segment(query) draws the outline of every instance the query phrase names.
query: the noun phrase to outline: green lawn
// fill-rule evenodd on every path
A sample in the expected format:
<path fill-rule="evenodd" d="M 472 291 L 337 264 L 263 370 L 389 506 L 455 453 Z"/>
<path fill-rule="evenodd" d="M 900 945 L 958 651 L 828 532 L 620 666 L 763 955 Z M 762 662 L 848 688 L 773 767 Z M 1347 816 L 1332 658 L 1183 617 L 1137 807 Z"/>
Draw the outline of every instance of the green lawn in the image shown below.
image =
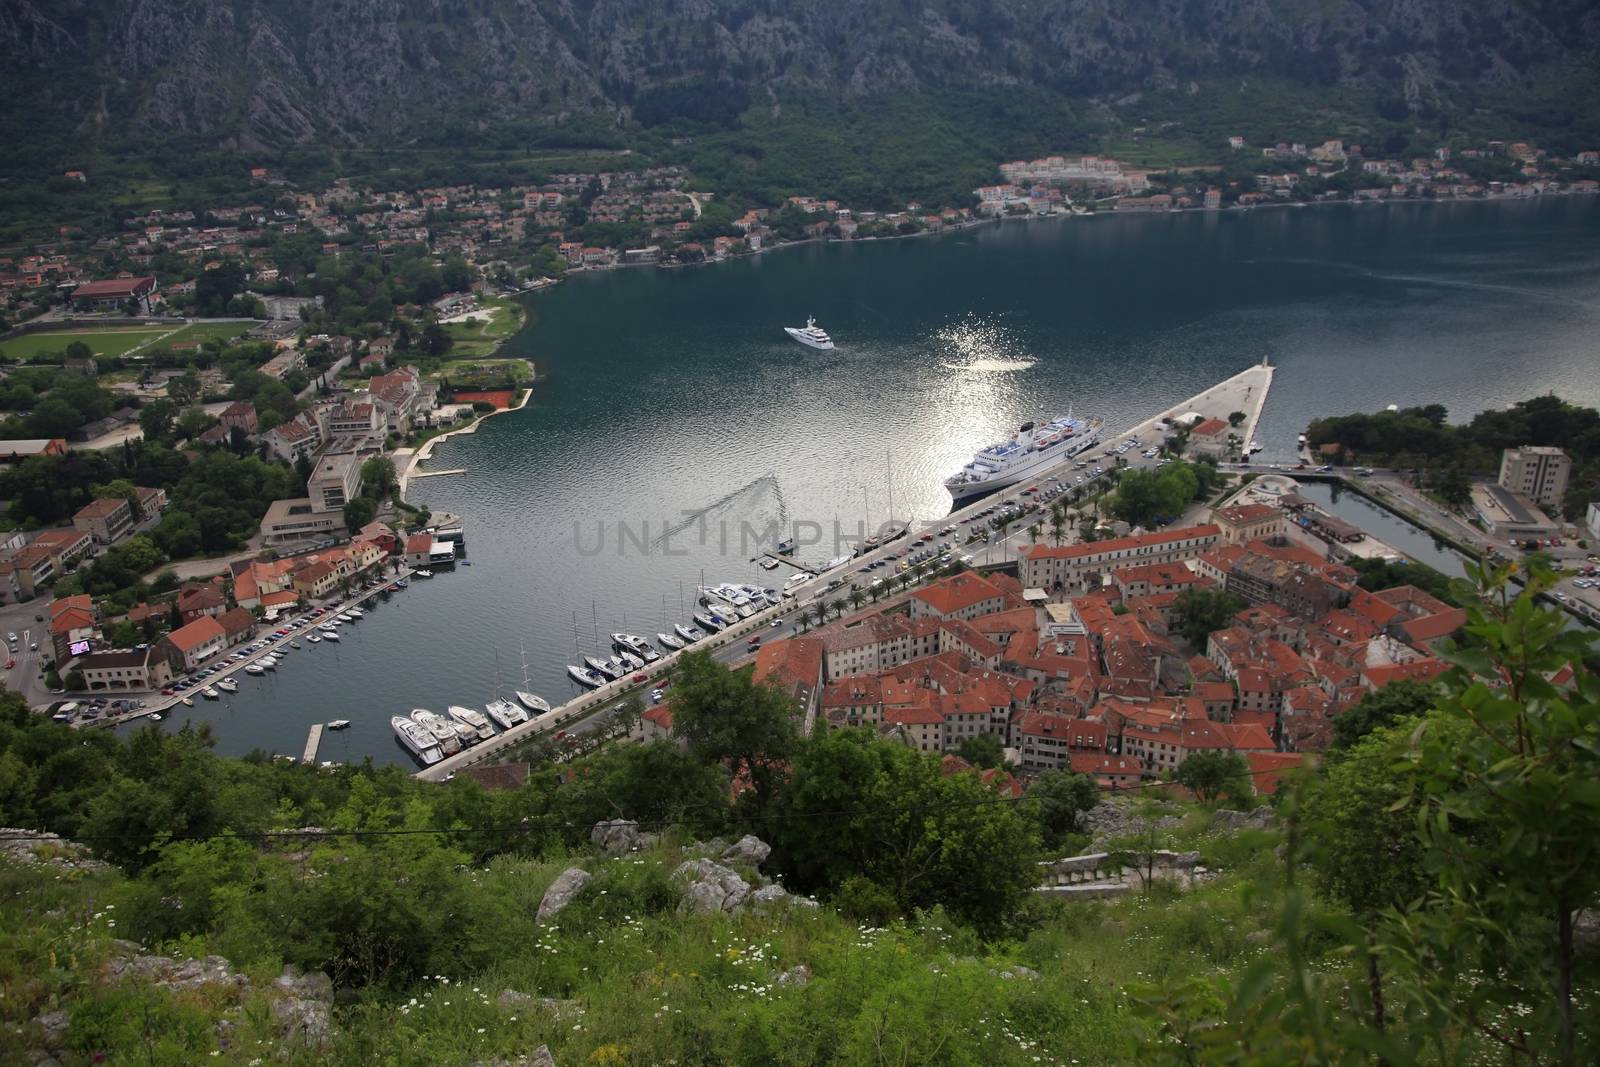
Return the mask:
<path fill-rule="evenodd" d="M 164 339 L 163 344 L 194 342 L 203 342 L 211 338 L 230 340 L 240 335 L 250 328 L 250 324 L 245 322 L 200 322 L 183 327 L 170 337 Z"/>
<path fill-rule="evenodd" d="M 214 337 L 231 340 L 247 330 L 251 324 L 244 322 L 203 322 L 184 326 L 105 326 L 35 333 L 0 342 L 0 352 L 7 357 L 28 361 L 44 353 L 60 353 L 73 341 L 85 342 L 97 356 L 121 356 L 159 340 L 162 345 L 192 341 L 201 342 Z"/>
<path fill-rule="evenodd" d="M 44 332 L 26 335 L 0 342 L 0 350 L 5 356 L 26 361 L 46 352 L 62 352 L 72 342 L 81 341 L 87 344 L 97 356 L 118 356 L 163 336 L 171 331 L 172 327 L 106 327 L 101 328 Z"/>
<path fill-rule="evenodd" d="M 492 302 L 482 309 L 490 314 L 490 319 L 445 324 L 445 329 L 453 339 L 452 354 L 459 357 L 475 357 L 489 355 L 508 337 L 516 333 L 523 323 L 520 308 L 508 302 Z"/>

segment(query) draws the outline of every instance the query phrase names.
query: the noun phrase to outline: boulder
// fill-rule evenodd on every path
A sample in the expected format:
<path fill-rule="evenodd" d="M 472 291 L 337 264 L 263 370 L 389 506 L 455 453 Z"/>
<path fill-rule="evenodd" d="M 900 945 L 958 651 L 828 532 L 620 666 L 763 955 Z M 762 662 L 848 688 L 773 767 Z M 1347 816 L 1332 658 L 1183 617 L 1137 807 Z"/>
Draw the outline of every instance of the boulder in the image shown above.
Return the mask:
<path fill-rule="evenodd" d="M 791 894 L 776 884 L 767 884 L 760 887 L 751 892 L 745 902 L 746 906 L 757 911 L 763 911 L 775 906 L 783 905 L 797 907 L 817 908 L 816 900 Z"/>
<path fill-rule="evenodd" d="M 619 855 L 637 850 L 641 845 L 641 836 L 636 821 L 618 819 L 598 822 L 592 827 L 590 837 L 593 844 L 604 854 L 610 856 Z"/>
<path fill-rule="evenodd" d="M 292 965 L 288 965 L 274 984 L 274 988 L 282 993 L 293 997 L 325 1003 L 333 1003 L 333 984 L 330 977 L 319 970 L 302 975 Z"/>
<path fill-rule="evenodd" d="M 538 909 L 536 918 L 538 922 L 542 923 L 552 918 L 565 908 L 580 891 L 591 881 L 592 877 L 586 870 L 574 867 L 563 871 L 554 881 L 544 894 Z"/>
<path fill-rule="evenodd" d="M 717 911 L 732 911 L 744 903 L 751 891 L 749 884 L 732 869 L 705 858 L 700 858 L 683 862 L 673 873 L 674 879 L 686 879 L 691 883 L 685 887 L 679 906 L 680 911 L 696 914 L 706 914 Z"/>
<path fill-rule="evenodd" d="M 1273 822 L 1273 811 L 1269 806 L 1263 805 L 1248 813 L 1230 809 L 1220 809 L 1214 812 L 1211 825 L 1213 830 L 1224 832 L 1232 832 L 1242 829 L 1264 829 Z"/>
<path fill-rule="evenodd" d="M 808 984 L 812 976 L 812 972 L 808 965 L 800 964 L 779 974 L 775 981 L 776 985 L 796 988 L 803 987 Z"/>
<path fill-rule="evenodd" d="M 323 1002 L 295 997 L 284 997 L 272 1001 L 272 1011 L 281 1037 L 289 1041 L 302 1042 L 307 1045 L 319 1045 L 327 1039 L 331 1027 L 328 1005 Z"/>
<path fill-rule="evenodd" d="M 772 847 L 753 835 L 746 835 L 722 853 L 721 858 L 724 862 L 748 864 L 752 866 L 759 866 L 770 854 Z"/>

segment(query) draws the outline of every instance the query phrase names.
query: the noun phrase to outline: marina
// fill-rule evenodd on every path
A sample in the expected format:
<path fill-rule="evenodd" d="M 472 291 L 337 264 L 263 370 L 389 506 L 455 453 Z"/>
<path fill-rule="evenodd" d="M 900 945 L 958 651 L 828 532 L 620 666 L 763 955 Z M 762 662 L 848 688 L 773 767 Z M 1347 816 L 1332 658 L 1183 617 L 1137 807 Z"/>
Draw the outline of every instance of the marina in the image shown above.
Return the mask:
<path fill-rule="evenodd" d="M 1270 353 L 1278 371 L 1269 405 L 1245 436 L 1282 457 L 1316 414 L 1438 401 L 1461 415 L 1546 391 L 1595 404 L 1588 284 L 1600 270 L 1600 206 L 1569 198 L 1543 203 L 1356 209 L 1088 220 L 1083 226 L 995 227 L 917 241 L 819 245 L 701 271 L 622 271 L 576 277 L 537 296 L 537 326 L 507 342 L 507 355 L 538 359 L 549 375 L 527 407 L 478 423 L 474 434 L 434 440 L 433 463 L 471 475 L 412 482 L 410 501 L 470 522 L 473 566 L 414 583 L 331 643 L 300 637 L 304 649 L 257 678 L 231 667 L 241 691 L 227 700 L 174 707 L 162 728 L 211 721 L 220 751 L 299 753 L 311 722 L 348 717 L 350 729 L 324 735 L 322 759 L 415 764 L 387 720 L 414 707 L 484 706 L 494 694 L 497 653 L 506 681 L 562 707 L 584 693 L 567 669 L 607 650 L 609 632 L 682 635 L 680 625 L 726 645 L 724 622 L 697 623 L 699 586 L 724 582 L 790 588 L 753 560 L 790 539 L 803 566 L 849 560 L 858 532 L 897 518 L 943 516 L 951 503 L 942 481 L 1032 417 L 1075 411 L 1124 428 Z M 841 343 L 832 353 L 804 350 L 776 329 L 810 309 Z M 527 644 L 529 686 L 521 685 L 519 645 Z M 1523 369 L 1514 383 L 1501 373 L 1508 359 Z M 1492 272 L 1476 252 L 1495 249 Z"/>

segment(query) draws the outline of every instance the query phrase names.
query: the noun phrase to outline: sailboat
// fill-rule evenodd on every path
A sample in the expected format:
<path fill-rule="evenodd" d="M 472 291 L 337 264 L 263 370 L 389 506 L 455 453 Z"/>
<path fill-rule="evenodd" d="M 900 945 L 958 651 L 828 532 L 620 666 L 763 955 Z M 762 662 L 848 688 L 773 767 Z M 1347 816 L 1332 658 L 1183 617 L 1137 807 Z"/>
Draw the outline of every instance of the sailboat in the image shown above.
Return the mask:
<path fill-rule="evenodd" d="M 496 670 L 496 678 L 495 695 L 486 705 L 485 709 L 489 716 L 497 722 L 510 722 L 512 726 L 528 721 L 528 714 L 513 702 L 503 697 L 503 683 L 497 650 L 495 654 Z"/>
<path fill-rule="evenodd" d="M 524 690 L 515 690 L 516 698 L 527 708 L 536 714 L 544 714 L 551 710 L 549 703 L 541 697 L 531 692 L 531 687 L 528 664 L 526 654 L 525 642 L 522 642 L 521 648 Z"/>

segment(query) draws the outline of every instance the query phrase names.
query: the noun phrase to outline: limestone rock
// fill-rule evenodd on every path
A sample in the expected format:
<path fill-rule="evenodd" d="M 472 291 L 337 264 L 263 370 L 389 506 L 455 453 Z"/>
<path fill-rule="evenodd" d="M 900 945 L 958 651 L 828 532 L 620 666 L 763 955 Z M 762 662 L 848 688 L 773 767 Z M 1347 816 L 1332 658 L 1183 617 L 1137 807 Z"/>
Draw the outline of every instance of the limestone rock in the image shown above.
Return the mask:
<path fill-rule="evenodd" d="M 612 856 L 637 850 L 641 844 L 641 836 L 636 821 L 620 820 L 599 821 L 592 827 L 590 837 L 592 843 L 605 855 Z"/>
<path fill-rule="evenodd" d="M 808 984 L 812 976 L 812 972 L 808 965 L 800 964 L 779 974 L 776 979 L 776 985 L 799 988 Z"/>
<path fill-rule="evenodd" d="M 746 835 L 722 853 L 721 858 L 724 862 L 746 863 L 758 867 L 771 854 L 771 846 L 753 835 Z"/>
<path fill-rule="evenodd" d="M 684 890 L 679 907 L 680 911 L 696 914 L 707 914 L 718 911 L 732 911 L 744 903 L 751 891 L 749 884 L 731 869 L 704 857 L 683 862 L 673 873 L 675 879 L 687 879 L 691 882 Z"/>
<path fill-rule="evenodd" d="M 580 891 L 591 881 L 592 877 L 586 870 L 574 867 L 563 871 L 545 892 L 537 912 L 537 921 L 543 923 L 556 915 L 565 908 Z"/>
<path fill-rule="evenodd" d="M 1212 829 L 1223 832 L 1232 832 L 1242 829 L 1262 829 L 1270 826 L 1273 820 L 1273 811 L 1269 806 L 1263 805 L 1248 813 L 1230 809 L 1219 809 L 1212 816 Z"/>
<path fill-rule="evenodd" d="M 324 1003 L 331 1003 L 333 999 L 333 985 L 329 976 L 320 971 L 301 974 L 291 965 L 286 967 L 274 984 L 276 989 L 291 996 Z"/>
<path fill-rule="evenodd" d="M 288 1041 L 302 1042 L 307 1045 L 319 1045 L 328 1038 L 331 1026 L 328 1004 L 298 997 L 284 997 L 272 1001 L 272 1011 L 281 1037 Z"/>

